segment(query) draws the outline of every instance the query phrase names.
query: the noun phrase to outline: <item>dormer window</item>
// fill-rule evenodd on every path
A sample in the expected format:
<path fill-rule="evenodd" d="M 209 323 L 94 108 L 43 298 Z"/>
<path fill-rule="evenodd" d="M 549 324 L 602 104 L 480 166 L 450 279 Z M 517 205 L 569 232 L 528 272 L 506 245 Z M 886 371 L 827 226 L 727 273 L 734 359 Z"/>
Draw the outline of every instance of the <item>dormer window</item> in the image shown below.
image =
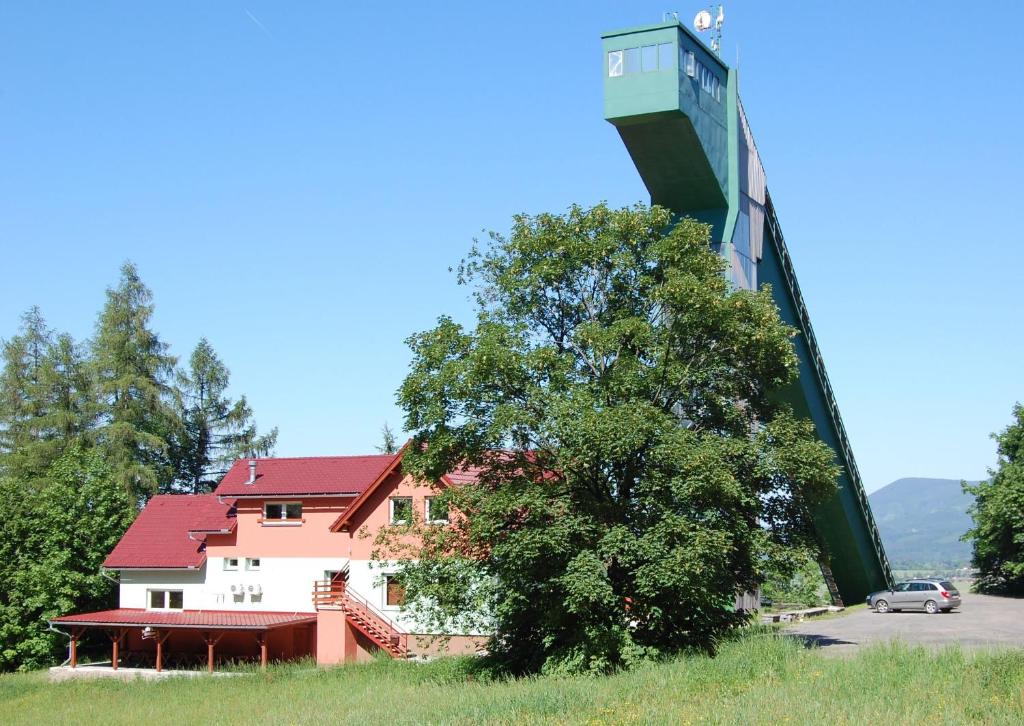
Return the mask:
<path fill-rule="evenodd" d="M 424 508 L 425 522 L 432 524 L 449 524 L 449 512 L 447 507 L 443 506 L 437 497 L 429 496 L 425 498 Z"/>
<path fill-rule="evenodd" d="M 262 521 L 262 525 L 299 525 L 304 521 L 302 515 L 302 506 L 301 502 L 266 502 L 264 505 L 264 515 Z"/>
<path fill-rule="evenodd" d="M 406 525 L 411 523 L 412 517 L 413 506 L 411 497 L 392 497 L 390 500 L 390 517 L 389 522 L 393 525 Z"/>

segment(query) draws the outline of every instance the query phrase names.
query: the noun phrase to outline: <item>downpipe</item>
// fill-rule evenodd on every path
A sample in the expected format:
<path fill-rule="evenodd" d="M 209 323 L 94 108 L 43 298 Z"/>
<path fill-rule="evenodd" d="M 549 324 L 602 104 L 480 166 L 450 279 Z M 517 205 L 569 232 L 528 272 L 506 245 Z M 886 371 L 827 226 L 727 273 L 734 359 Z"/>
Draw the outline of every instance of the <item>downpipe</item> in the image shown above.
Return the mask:
<path fill-rule="evenodd" d="M 68 665 L 71 660 L 71 642 L 72 638 L 70 634 L 62 631 L 54 627 L 52 623 L 48 623 L 48 630 L 68 638 L 68 657 L 64 662 L 59 665 L 62 667 Z"/>

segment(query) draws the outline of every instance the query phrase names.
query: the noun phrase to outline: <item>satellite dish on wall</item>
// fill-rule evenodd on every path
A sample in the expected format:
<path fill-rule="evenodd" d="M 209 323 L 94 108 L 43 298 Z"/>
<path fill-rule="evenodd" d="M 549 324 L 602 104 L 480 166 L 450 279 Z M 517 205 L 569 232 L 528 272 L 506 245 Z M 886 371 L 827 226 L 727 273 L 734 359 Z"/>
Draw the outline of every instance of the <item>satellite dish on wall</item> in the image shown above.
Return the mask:
<path fill-rule="evenodd" d="M 712 26 L 712 17 L 710 12 L 706 10 L 702 10 L 696 14 L 693 22 L 695 29 L 699 32 L 707 31 Z"/>

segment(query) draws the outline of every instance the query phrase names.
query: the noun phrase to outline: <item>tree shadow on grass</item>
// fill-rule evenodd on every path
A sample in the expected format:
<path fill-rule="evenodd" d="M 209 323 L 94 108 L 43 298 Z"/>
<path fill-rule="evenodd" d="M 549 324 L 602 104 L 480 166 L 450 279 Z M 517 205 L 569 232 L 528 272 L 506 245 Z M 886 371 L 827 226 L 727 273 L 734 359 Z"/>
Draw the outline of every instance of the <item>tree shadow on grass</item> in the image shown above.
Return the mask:
<path fill-rule="evenodd" d="M 784 636 L 796 640 L 802 643 L 804 647 L 809 649 L 816 648 L 825 648 L 834 646 L 853 645 L 860 645 L 855 641 L 851 641 L 824 635 L 816 634 L 791 633 Z"/>

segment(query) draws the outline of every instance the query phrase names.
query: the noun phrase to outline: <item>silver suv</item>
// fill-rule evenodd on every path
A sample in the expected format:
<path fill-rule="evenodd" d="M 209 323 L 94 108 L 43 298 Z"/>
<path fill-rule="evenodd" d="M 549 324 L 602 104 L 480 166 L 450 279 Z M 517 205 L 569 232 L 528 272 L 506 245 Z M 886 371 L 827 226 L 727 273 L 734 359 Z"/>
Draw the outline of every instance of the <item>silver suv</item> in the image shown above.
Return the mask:
<path fill-rule="evenodd" d="M 891 589 L 871 593 L 866 600 L 868 605 L 879 613 L 896 612 L 906 609 L 923 610 L 928 613 L 947 612 L 962 605 L 959 592 L 950 582 L 934 578 L 923 578 L 901 582 Z"/>

